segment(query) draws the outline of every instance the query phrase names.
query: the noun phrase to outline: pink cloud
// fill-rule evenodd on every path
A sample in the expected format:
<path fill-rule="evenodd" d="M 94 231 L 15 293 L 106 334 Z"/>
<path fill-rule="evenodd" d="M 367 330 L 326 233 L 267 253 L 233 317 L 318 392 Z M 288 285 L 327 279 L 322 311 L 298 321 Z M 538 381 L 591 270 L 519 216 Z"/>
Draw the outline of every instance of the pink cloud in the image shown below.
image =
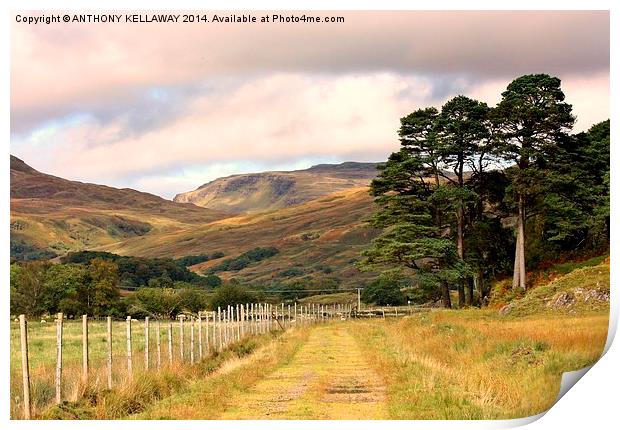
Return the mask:
<path fill-rule="evenodd" d="M 153 85 L 178 85 L 190 82 L 202 82 L 221 75 L 247 76 L 265 73 L 348 73 L 390 71 L 407 74 L 463 74 L 479 79 L 513 77 L 520 74 L 543 70 L 553 73 L 575 74 L 606 70 L 609 66 L 609 13 L 604 11 L 591 11 L 401 12 L 330 12 L 317 15 L 341 15 L 346 18 L 343 24 L 202 24 L 185 25 L 163 24 L 57 24 L 38 26 L 12 23 L 11 103 L 16 126 L 25 118 L 49 116 L 63 109 L 77 109 L 98 104 L 115 104 L 134 97 L 140 90 Z M 257 17 L 265 13 L 253 12 Z"/>

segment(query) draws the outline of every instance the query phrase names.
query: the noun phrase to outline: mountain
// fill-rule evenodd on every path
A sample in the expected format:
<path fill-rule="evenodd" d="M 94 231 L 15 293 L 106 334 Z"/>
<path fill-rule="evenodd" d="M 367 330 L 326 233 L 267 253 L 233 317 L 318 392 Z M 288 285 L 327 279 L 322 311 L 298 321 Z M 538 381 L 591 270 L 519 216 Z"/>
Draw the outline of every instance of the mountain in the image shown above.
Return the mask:
<path fill-rule="evenodd" d="M 206 273 L 224 260 L 238 257 L 258 247 L 275 247 L 278 251 L 276 255 L 249 264 L 239 270 L 217 271 L 218 276 L 227 279 L 233 278 L 256 285 L 284 284 L 298 280 L 315 285 L 335 285 L 354 287 L 373 275 L 359 272 L 353 265 L 360 252 L 378 233 L 364 222 L 375 208 L 367 186 L 351 187 L 357 181 L 367 184 L 375 166 L 349 162 L 339 166 L 319 165 L 305 171 L 257 174 L 263 178 L 273 175 L 290 173 L 295 180 L 296 193 L 310 199 L 313 193 L 327 193 L 327 186 L 321 187 L 309 182 L 312 174 L 318 184 L 322 181 L 347 188 L 298 204 L 256 213 L 231 215 L 194 205 L 168 201 L 147 193 L 67 180 L 39 172 L 15 157 L 11 157 L 11 256 L 17 259 L 49 258 L 75 250 L 97 250 L 132 256 L 181 258 L 188 255 L 224 253 L 224 257 L 198 264 L 190 268 L 197 273 Z M 312 188 L 306 192 L 301 185 Z"/>
<path fill-rule="evenodd" d="M 129 189 L 118 189 L 111 187 L 68 180 L 39 172 L 18 158 L 11 155 L 10 163 L 11 233 L 12 254 L 43 248 L 56 254 L 61 254 L 69 250 L 82 249 L 107 243 L 112 243 L 129 237 L 142 236 L 224 218 L 224 214 L 194 205 L 175 203 L 151 194 Z"/>
<path fill-rule="evenodd" d="M 344 190 L 298 205 L 255 214 L 244 214 L 215 221 L 188 229 L 162 232 L 146 237 L 131 237 L 96 249 L 127 255 L 141 255 L 155 257 L 178 257 L 197 254 L 223 252 L 225 257 L 192 266 L 191 269 L 199 273 L 207 271 L 228 258 L 233 258 L 257 247 L 275 247 L 279 251 L 277 255 L 251 264 L 239 271 L 217 272 L 223 279 L 233 278 L 260 285 L 266 285 L 276 282 L 286 283 L 296 280 L 323 282 L 327 279 L 339 280 L 342 286 L 353 287 L 373 275 L 359 272 L 352 263 L 359 258 L 359 254 L 378 233 L 364 222 L 376 208 L 366 186 Z"/>
<path fill-rule="evenodd" d="M 339 164 L 320 164 L 304 170 L 267 172 L 235 175 L 214 180 L 201 186 L 195 190 L 179 194 L 174 198 L 174 202 L 185 203 L 192 203 L 196 205 L 216 210 L 235 214 L 246 213 L 253 213 L 289 207 L 317 199 L 323 196 L 351 188 L 368 186 L 370 182 L 377 174 L 377 163 L 368 163 L 346 162 Z"/>

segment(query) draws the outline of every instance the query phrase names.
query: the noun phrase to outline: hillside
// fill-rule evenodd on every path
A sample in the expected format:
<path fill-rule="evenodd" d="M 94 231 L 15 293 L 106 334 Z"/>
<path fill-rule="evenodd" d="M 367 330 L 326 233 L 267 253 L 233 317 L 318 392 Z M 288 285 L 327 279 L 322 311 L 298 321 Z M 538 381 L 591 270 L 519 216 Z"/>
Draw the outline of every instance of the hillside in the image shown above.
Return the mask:
<path fill-rule="evenodd" d="M 67 180 L 38 172 L 16 157 L 11 157 L 11 241 L 12 255 L 24 258 L 49 258 L 75 250 L 100 250 L 133 256 L 177 258 L 192 255 L 221 252 L 228 258 L 233 258 L 257 247 L 276 247 L 278 255 L 251 264 L 239 271 L 218 272 L 218 276 L 258 283 L 285 283 L 300 280 L 332 283 L 336 281 L 348 286 L 363 281 L 368 275 L 359 273 L 352 265 L 361 250 L 377 233 L 363 222 L 375 210 L 367 187 L 349 188 L 293 206 L 257 213 L 232 216 L 190 204 L 175 203 L 147 193 Z M 197 272 L 206 272 L 224 259 L 216 259 L 190 267 Z M 333 172 L 333 166 L 317 166 L 308 170 Z M 356 169 L 342 166 L 353 183 Z"/>
<path fill-rule="evenodd" d="M 326 195 L 356 187 L 368 186 L 370 182 L 377 174 L 377 163 L 368 163 L 347 162 L 339 164 L 325 164 L 317 165 L 305 170 L 257 173 L 236 175 L 217 179 L 201 186 L 196 190 L 179 194 L 173 198 L 175 202 L 190 203 L 220 211 L 238 214 L 243 213 L 254 213 L 288 207 L 311 201 Z"/>
<path fill-rule="evenodd" d="M 531 289 L 523 298 L 514 301 L 502 308 L 500 312 L 503 315 L 519 316 L 548 314 L 546 313 L 573 315 L 601 311 L 609 312 L 610 286 L 610 268 L 608 263 L 603 263 L 595 266 L 579 268 L 545 285 Z"/>
<path fill-rule="evenodd" d="M 221 272 L 217 275 L 227 279 L 233 277 L 257 283 L 288 282 L 297 279 L 322 281 L 328 279 L 338 279 L 345 285 L 357 285 L 369 275 L 359 273 L 352 264 L 361 251 L 377 233 L 363 222 L 375 210 L 367 188 L 352 188 L 299 205 L 261 213 L 235 216 L 205 224 L 141 237 L 128 238 L 113 244 L 102 246 L 97 249 L 127 255 L 136 255 L 156 257 L 180 257 L 193 254 L 224 252 L 227 258 L 237 256 L 256 247 L 276 247 L 279 251 L 278 255 L 266 259 L 235 272 Z M 224 259 L 218 259 L 192 266 L 192 270 L 203 272 L 220 263 Z"/>
<path fill-rule="evenodd" d="M 20 252 L 45 248 L 59 255 L 69 250 L 79 250 L 137 236 L 144 237 L 158 232 L 186 227 L 199 223 L 205 223 L 225 217 L 222 213 L 192 205 L 175 203 L 150 194 L 130 189 L 122 189 L 68 180 L 39 172 L 18 158 L 11 155 L 10 162 L 11 233 L 12 251 Z"/>

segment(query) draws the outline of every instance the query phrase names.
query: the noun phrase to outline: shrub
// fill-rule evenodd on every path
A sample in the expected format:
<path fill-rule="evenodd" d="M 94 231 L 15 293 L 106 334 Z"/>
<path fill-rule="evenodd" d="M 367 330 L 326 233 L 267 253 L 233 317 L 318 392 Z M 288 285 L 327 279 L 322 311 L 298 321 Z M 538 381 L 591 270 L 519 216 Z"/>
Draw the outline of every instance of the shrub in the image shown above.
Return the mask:
<path fill-rule="evenodd" d="M 215 289 L 213 297 L 211 299 L 210 308 L 215 310 L 219 307 L 225 308 L 226 306 L 231 305 L 250 303 L 255 301 L 255 295 L 241 285 L 233 284 L 227 284 Z"/>
<path fill-rule="evenodd" d="M 238 271 L 248 266 L 253 262 L 260 261 L 273 256 L 279 253 L 278 248 L 270 247 L 265 248 L 257 247 L 238 256 L 233 258 L 228 258 L 218 265 L 210 269 L 210 273 L 213 273 L 221 271 Z"/>
<path fill-rule="evenodd" d="M 401 282 L 393 277 L 381 276 L 371 283 L 362 290 L 362 300 L 367 303 L 374 303 L 378 305 L 400 305 L 405 304 L 405 297 L 401 290 Z"/>

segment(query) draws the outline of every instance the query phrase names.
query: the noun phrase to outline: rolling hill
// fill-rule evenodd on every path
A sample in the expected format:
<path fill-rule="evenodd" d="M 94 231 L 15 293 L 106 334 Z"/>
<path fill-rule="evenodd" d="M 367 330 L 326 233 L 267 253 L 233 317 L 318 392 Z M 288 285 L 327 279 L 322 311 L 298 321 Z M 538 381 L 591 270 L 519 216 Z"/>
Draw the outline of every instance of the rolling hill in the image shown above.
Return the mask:
<path fill-rule="evenodd" d="M 237 214 L 242 213 L 254 213 L 293 206 L 313 200 L 332 193 L 356 187 L 368 186 L 370 182 L 377 174 L 377 163 L 368 163 L 346 162 L 339 164 L 320 164 L 305 170 L 257 173 L 236 175 L 217 179 L 201 186 L 196 190 L 179 194 L 174 198 L 174 202 L 190 203 L 220 211 Z"/>
<path fill-rule="evenodd" d="M 256 283 L 287 283 L 296 280 L 338 283 L 353 286 L 371 275 L 359 273 L 352 264 L 377 232 L 363 222 L 375 209 L 367 187 L 344 187 L 344 183 L 353 184 L 357 181 L 366 183 L 371 179 L 363 179 L 368 166 L 360 169 L 340 165 L 335 168 L 348 170 L 340 186 L 344 189 L 298 204 L 261 212 L 233 215 L 194 205 L 168 201 L 148 193 L 72 181 L 38 172 L 16 157 L 11 157 L 11 245 L 14 252 L 37 257 L 49 257 L 75 250 L 99 250 L 134 256 L 177 258 L 190 255 L 221 252 L 227 256 L 190 267 L 198 273 L 206 272 L 226 258 L 233 258 L 257 247 L 276 247 L 278 255 L 251 264 L 239 271 L 218 272 L 218 276 Z M 316 166 L 310 170 L 316 172 L 327 170 L 333 179 L 334 166 Z M 303 195 L 307 198 L 313 193 L 326 193 L 327 189 L 318 187 Z"/>
<path fill-rule="evenodd" d="M 281 209 L 254 214 L 245 214 L 218 220 L 198 226 L 125 239 L 116 243 L 102 246 L 96 249 L 127 255 L 140 255 L 156 257 L 178 257 L 195 254 L 221 252 L 226 254 L 225 258 L 234 257 L 256 247 L 276 247 L 279 251 L 278 255 L 253 264 L 239 271 L 217 273 L 224 279 L 233 277 L 256 283 L 289 282 L 295 280 L 320 281 L 332 278 L 341 281 L 342 285 L 353 286 L 370 275 L 361 274 L 353 265 L 360 252 L 378 232 L 368 227 L 364 221 L 374 210 L 373 203 L 366 187 L 348 189 L 298 205 Z M 222 258 L 191 266 L 192 271 L 205 272 L 221 262 Z"/>
<path fill-rule="evenodd" d="M 224 218 L 225 214 L 193 205 L 175 203 L 150 194 L 130 189 L 118 189 L 111 187 L 68 180 L 39 172 L 12 155 L 10 160 L 11 234 L 12 250 L 44 249 L 59 254 L 72 250 L 84 249 L 136 236 L 143 236 L 170 229 L 176 229 Z"/>

